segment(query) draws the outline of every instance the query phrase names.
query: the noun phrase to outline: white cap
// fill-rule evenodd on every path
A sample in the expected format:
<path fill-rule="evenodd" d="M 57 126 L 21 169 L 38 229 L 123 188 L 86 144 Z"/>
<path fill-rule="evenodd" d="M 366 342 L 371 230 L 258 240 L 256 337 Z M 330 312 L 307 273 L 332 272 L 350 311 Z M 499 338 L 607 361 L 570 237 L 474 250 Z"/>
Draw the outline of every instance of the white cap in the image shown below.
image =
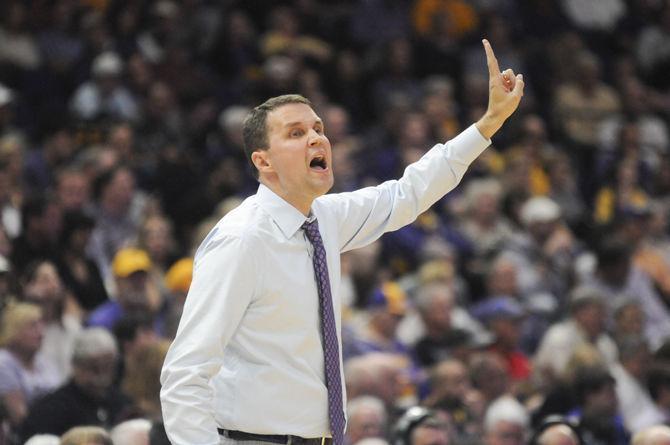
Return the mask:
<path fill-rule="evenodd" d="M 549 222 L 557 219 L 561 216 L 561 211 L 559 205 L 548 197 L 533 197 L 526 201 L 522 208 L 520 217 L 522 222 L 525 226 L 538 222 Z"/>
<path fill-rule="evenodd" d="M 11 102 L 13 98 L 13 95 L 11 90 L 4 85 L 5 84 L 0 83 L 0 107 L 4 106 Z"/>
<path fill-rule="evenodd" d="M 113 52 L 104 52 L 95 58 L 92 65 L 92 72 L 94 76 L 119 75 L 122 70 L 123 64 L 119 56 Z"/>

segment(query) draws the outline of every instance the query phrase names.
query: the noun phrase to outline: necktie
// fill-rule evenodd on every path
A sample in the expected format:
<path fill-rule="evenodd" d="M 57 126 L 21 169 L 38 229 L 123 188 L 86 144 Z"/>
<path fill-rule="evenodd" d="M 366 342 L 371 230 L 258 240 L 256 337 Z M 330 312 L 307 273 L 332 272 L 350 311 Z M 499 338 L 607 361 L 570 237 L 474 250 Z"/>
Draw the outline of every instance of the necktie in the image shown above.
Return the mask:
<path fill-rule="evenodd" d="M 338 342 L 328 270 L 324 245 L 319 231 L 317 219 L 310 222 L 305 222 L 302 227 L 305 231 L 308 239 L 314 248 L 313 263 L 318 290 L 325 368 L 326 385 L 328 392 L 328 403 L 329 419 L 334 445 L 342 445 L 344 432 L 345 420 L 343 406 Z"/>

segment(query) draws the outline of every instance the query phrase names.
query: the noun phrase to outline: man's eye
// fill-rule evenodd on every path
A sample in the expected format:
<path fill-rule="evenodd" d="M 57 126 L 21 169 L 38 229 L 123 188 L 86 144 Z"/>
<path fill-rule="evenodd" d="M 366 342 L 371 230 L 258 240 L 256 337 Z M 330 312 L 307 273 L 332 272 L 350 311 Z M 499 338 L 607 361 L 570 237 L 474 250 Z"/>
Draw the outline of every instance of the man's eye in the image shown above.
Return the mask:
<path fill-rule="evenodd" d="M 303 133 L 302 130 L 294 130 L 290 132 L 290 136 L 293 137 L 298 137 L 302 136 Z"/>

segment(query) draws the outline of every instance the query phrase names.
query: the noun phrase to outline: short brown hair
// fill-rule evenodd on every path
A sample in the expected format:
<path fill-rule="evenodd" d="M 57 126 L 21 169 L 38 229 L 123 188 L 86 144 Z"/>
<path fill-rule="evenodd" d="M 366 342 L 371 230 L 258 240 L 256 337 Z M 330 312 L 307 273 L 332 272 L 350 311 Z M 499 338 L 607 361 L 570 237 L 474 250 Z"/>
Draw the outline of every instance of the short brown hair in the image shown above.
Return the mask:
<path fill-rule="evenodd" d="M 266 151 L 269 147 L 267 123 L 267 117 L 268 113 L 284 105 L 296 103 L 305 104 L 311 107 L 312 103 L 306 98 L 298 94 L 288 94 L 270 98 L 262 104 L 254 108 L 245 119 L 243 125 L 244 150 L 247 158 L 252 168 L 252 172 L 255 178 L 258 179 L 258 171 L 252 161 L 252 156 L 253 152 L 259 149 Z"/>

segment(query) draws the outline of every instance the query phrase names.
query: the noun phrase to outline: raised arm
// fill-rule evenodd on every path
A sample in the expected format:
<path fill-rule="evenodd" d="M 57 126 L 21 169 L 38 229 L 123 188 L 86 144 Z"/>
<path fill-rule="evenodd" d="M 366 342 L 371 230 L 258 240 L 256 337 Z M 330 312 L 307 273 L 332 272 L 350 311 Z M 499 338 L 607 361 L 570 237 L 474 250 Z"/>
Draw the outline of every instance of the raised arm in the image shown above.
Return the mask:
<path fill-rule="evenodd" d="M 489 101 L 487 110 L 479 121 L 445 144 L 437 144 L 418 161 L 408 166 L 400 180 L 386 182 L 376 187 L 371 187 L 348 193 L 323 196 L 322 201 L 330 201 L 328 208 L 333 209 L 340 231 L 340 250 L 345 251 L 366 245 L 376 240 L 385 232 L 396 230 L 414 221 L 417 216 L 458 185 L 468 167 L 490 143 L 490 138 L 516 109 L 523 94 L 524 83 L 521 75 L 515 75 L 511 68 L 500 73 L 498 63 L 488 41 L 484 40 L 489 74 Z"/>

